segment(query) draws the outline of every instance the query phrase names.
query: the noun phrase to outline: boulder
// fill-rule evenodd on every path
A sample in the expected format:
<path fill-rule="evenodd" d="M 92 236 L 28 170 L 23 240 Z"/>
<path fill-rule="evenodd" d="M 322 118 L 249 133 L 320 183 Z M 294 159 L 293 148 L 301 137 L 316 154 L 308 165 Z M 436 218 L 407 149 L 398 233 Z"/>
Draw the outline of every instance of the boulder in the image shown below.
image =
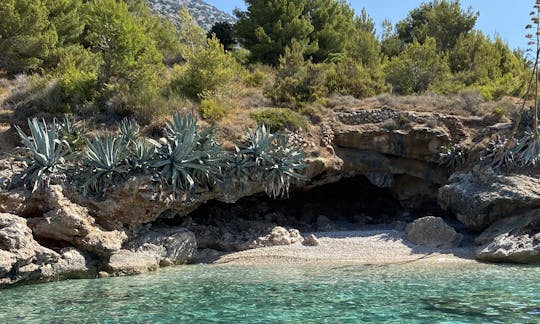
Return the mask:
<path fill-rule="evenodd" d="M 540 179 L 523 175 L 502 175 L 496 174 L 490 169 L 475 167 L 472 171 L 465 173 L 456 173 L 450 177 L 450 183 L 439 189 L 438 201 L 442 208 L 453 212 L 461 222 L 469 228 L 475 230 L 483 230 L 498 220 L 531 210 L 540 209 Z"/>
<path fill-rule="evenodd" d="M 151 271 L 155 271 L 159 269 L 160 254 L 162 250 L 155 246 L 152 247 L 148 246 L 146 251 L 135 251 L 123 249 L 118 251 L 111 255 L 107 267 L 109 273 L 116 276 L 124 276 L 141 274 L 146 273 Z M 151 250 L 155 248 L 155 252 Z"/>
<path fill-rule="evenodd" d="M 420 218 L 411 223 L 406 226 L 406 239 L 417 245 L 427 246 L 437 248 L 448 248 L 458 246 L 462 239 L 462 235 L 457 233 L 453 228 L 446 224 L 442 218 L 431 216 Z"/>
<path fill-rule="evenodd" d="M 193 233 L 184 228 L 162 228 L 158 229 L 149 229 L 137 234 L 135 238 L 126 244 L 126 249 L 122 249 L 113 253 L 110 257 L 106 267 L 110 274 L 117 276 L 134 275 L 158 270 L 160 266 L 169 266 L 175 264 L 184 264 L 191 261 L 193 255 L 197 248 L 195 237 Z"/>
<path fill-rule="evenodd" d="M 61 257 L 57 262 L 51 265 L 51 272 L 48 276 L 48 278 L 54 278 L 55 280 L 76 279 L 86 279 L 95 278 L 97 274 L 98 261 L 92 257 L 89 253 L 78 249 L 74 247 L 68 247 L 60 250 Z"/>
<path fill-rule="evenodd" d="M 60 186 L 50 186 L 48 193 L 48 204 L 53 209 L 45 213 L 43 217 L 33 218 L 29 221 L 35 236 L 48 239 L 68 242 L 84 250 L 106 257 L 121 249 L 122 245 L 127 239 L 127 235 L 122 231 L 106 231 L 95 223 L 95 219 L 89 215 L 88 209 L 72 202 L 65 197 Z"/>
<path fill-rule="evenodd" d="M 252 248 L 269 246 L 288 245 L 298 243 L 303 241 L 303 238 L 300 233 L 297 229 L 290 229 L 288 230 L 281 226 L 277 226 L 272 228 L 269 234 L 265 236 L 260 237 L 251 244 Z"/>
<path fill-rule="evenodd" d="M 476 255 L 479 260 L 493 262 L 533 263 L 537 264 L 540 263 L 540 210 L 530 212 L 506 218 L 495 222 L 482 233 L 474 242 L 477 246 Z"/>
<path fill-rule="evenodd" d="M 133 240 L 129 242 L 128 247 L 133 250 L 138 251 L 147 251 L 158 252 L 159 263 L 162 265 L 184 264 L 190 261 L 197 248 L 197 243 L 194 233 L 184 228 L 180 227 L 181 228 L 163 228 L 148 230 L 138 234 Z M 149 246 L 155 246 L 159 248 L 149 248 Z"/>
<path fill-rule="evenodd" d="M 317 246 L 320 244 L 318 239 L 317 238 L 314 234 L 311 234 L 305 238 L 302 243 L 305 246 Z"/>
<path fill-rule="evenodd" d="M 17 283 L 23 281 L 36 281 L 43 280 L 47 275 L 42 272 L 42 268 L 58 261 L 60 257 L 58 253 L 44 247 L 35 241 L 25 219 L 12 214 L 0 213 L 0 287 Z"/>

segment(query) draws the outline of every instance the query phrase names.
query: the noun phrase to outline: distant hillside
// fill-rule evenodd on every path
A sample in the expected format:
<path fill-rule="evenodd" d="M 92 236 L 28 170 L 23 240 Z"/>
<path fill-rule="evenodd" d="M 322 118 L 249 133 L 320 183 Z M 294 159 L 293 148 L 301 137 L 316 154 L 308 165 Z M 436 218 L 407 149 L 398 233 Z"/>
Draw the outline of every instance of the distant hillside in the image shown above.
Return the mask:
<path fill-rule="evenodd" d="M 235 20 L 232 16 L 201 0 L 148 0 L 153 11 L 168 18 L 174 25 L 179 26 L 177 14 L 181 6 L 185 5 L 188 9 L 193 17 L 198 21 L 202 28 L 208 31 L 216 22 L 221 22 L 225 21 L 233 23 Z"/>

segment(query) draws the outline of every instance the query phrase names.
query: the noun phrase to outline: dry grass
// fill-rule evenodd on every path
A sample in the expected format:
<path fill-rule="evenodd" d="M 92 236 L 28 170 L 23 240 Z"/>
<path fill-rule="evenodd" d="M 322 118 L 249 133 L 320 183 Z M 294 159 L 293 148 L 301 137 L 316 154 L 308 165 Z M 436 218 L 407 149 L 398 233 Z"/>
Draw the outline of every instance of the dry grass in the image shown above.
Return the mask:
<path fill-rule="evenodd" d="M 501 116 L 510 116 L 519 110 L 519 98 L 504 97 L 497 101 L 487 101 L 476 92 L 464 92 L 458 94 L 445 96 L 445 95 L 430 94 L 411 96 L 397 96 L 389 94 L 382 94 L 378 96 L 361 100 L 346 96 L 334 96 L 328 99 L 328 108 L 339 111 L 347 111 L 360 109 L 364 109 L 368 110 L 373 109 L 390 108 L 403 111 L 426 112 L 464 116 L 478 116 L 482 117 L 494 114 Z"/>

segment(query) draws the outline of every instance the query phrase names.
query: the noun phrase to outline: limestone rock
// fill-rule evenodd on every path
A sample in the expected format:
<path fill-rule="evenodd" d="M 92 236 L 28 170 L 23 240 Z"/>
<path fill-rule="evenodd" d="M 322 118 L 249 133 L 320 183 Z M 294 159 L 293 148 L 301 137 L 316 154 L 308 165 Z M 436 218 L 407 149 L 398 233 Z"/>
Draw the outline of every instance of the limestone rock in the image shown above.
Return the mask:
<path fill-rule="evenodd" d="M 514 216 L 497 221 L 484 231 L 475 241 L 477 246 L 476 255 L 479 260 L 494 262 L 536 263 L 540 263 L 540 210 L 536 210 L 525 214 Z"/>
<path fill-rule="evenodd" d="M 145 273 L 159 269 L 159 255 L 161 252 L 155 245 L 156 251 L 151 251 L 149 246 L 147 251 L 135 251 L 123 249 L 112 254 L 107 265 L 108 272 L 113 275 L 118 276 L 123 276 L 140 274 Z"/>
<path fill-rule="evenodd" d="M 110 257 L 106 267 L 109 273 L 116 276 L 135 275 L 157 270 L 161 266 L 169 266 L 175 264 L 183 264 L 190 261 L 197 247 L 195 235 L 184 228 L 162 228 L 156 229 L 146 230 L 140 233 L 133 239 L 127 243 L 126 249 L 122 249 L 113 253 Z"/>
<path fill-rule="evenodd" d="M 141 233 L 128 244 L 129 248 L 136 251 L 145 251 L 158 252 L 159 263 L 162 265 L 184 264 L 190 261 L 197 248 L 197 244 L 195 236 L 192 232 L 184 228 L 161 228 L 159 229 L 153 229 Z M 151 247 L 152 245 L 158 248 Z"/>
<path fill-rule="evenodd" d="M 97 260 L 93 259 L 91 255 L 74 247 L 68 247 L 61 250 L 61 258 L 55 263 L 51 265 L 52 272 L 47 276 L 50 278 L 54 278 L 55 280 L 74 279 L 84 279 L 95 278 L 97 274 Z"/>
<path fill-rule="evenodd" d="M 4 213 L 0 213 L 0 287 L 6 285 L 14 284 L 23 281 L 38 281 L 45 277 L 42 271 L 42 267 L 49 265 L 57 261 L 60 256 L 55 252 L 42 246 L 35 241 L 25 219 L 14 215 Z"/>
<path fill-rule="evenodd" d="M 106 231 L 95 223 L 95 219 L 89 215 L 88 209 L 72 202 L 65 197 L 60 186 L 51 186 L 48 192 L 48 199 L 50 207 L 53 208 L 42 217 L 30 219 L 31 226 L 35 235 L 44 238 L 68 242 L 82 249 L 105 257 L 121 249 L 122 244 L 127 240 L 127 235 L 121 231 Z"/>
<path fill-rule="evenodd" d="M 499 175 L 488 169 L 482 169 L 477 167 L 470 172 L 454 174 L 450 179 L 450 183 L 439 190 L 438 201 L 442 208 L 454 212 L 459 220 L 470 229 L 479 230 L 484 229 L 499 219 L 512 216 L 521 213 L 525 210 L 532 210 L 540 208 L 540 179 L 523 175 Z"/>
<path fill-rule="evenodd" d="M 446 224 L 441 217 L 428 216 L 416 220 L 406 226 L 406 239 L 415 244 L 425 246 L 440 248 L 446 248 L 458 246 L 463 237 L 459 234 L 451 227 Z"/>
<path fill-rule="evenodd" d="M 252 244 L 252 248 L 259 247 L 267 246 L 288 245 L 298 243 L 303 241 L 303 238 L 300 233 L 297 229 L 292 229 L 288 230 L 281 226 L 277 226 L 272 228 L 269 234 L 265 236 L 260 237 Z"/>
<path fill-rule="evenodd" d="M 314 234 L 310 234 L 310 235 L 306 237 L 302 243 L 303 245 L 308 246 L 318 246 L 320 243 L 316 236 Z"/>

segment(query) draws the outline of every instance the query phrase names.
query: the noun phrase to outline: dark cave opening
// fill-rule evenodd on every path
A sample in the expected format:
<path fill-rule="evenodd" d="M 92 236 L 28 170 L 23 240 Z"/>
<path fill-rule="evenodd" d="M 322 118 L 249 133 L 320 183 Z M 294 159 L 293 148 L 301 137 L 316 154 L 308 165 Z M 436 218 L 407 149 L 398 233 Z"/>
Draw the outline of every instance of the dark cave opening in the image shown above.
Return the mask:
<path fill-rule="evenodd" d="M 218 225 L 229 219 L 240 219 L 248 221 L 263 221 L 280 225 L 304 227 L 309 225 L 316 226 L 329 221 L 335 224 L 389 224 L 406 214 L 395 195 L 390 189 L 380 188 L 374 185 L 363 175 L 350 178 L 346 178 L 336 182 L 305 190 L 298 189 L 292 192 L 287 199 L 274 200 L 263 194 L 246 197 L 233 204 L 229 204 L 216 201 L 208 202 L 189 215 L 191 221 L 198 224 L 213 225 Z M 168 225 L 179 225 L 180 219 L 166 221 Z"/>

